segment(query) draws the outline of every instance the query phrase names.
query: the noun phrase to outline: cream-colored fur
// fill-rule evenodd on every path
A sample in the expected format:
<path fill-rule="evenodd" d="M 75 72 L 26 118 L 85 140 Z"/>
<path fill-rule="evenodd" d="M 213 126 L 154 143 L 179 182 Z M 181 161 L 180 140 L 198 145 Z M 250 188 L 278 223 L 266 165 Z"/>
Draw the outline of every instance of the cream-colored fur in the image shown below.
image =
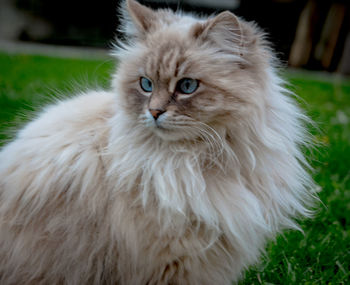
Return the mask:
<path fill-rule="evenodd" d="M 114 51 L 120 62 L 111 90 L 88 92 L 46 108 L 42 114 L 18 133 L 17 138 L 0 151 L 0 284 L 228 284 L 239 279 L 244 269 L 257 261 L 267 240 L 286 228 L 298 228 L 294 218 L 309 216 L 313 198 L 310 189 L 314 184 L 305 170 L 306 162 L 300 150 L 308 138 L 302 123 L 307 119 L 293 101 L 273 67 L 273 57 L 257 27 L 225 12 L 207 20 L 163 10 L 153 11 L 131 0 L 126 3 L 124 28 L 129 40 Z M 191 95 L 179 94 L 175 86 L 180 78 L 194 78 L 200 81 L 199 89 Z M 153 94 L 145 94 L 139 85 L 141 75 L 153 80 Z M 151 104 L 167 111 L 155 122 L 148 109 Z"/>

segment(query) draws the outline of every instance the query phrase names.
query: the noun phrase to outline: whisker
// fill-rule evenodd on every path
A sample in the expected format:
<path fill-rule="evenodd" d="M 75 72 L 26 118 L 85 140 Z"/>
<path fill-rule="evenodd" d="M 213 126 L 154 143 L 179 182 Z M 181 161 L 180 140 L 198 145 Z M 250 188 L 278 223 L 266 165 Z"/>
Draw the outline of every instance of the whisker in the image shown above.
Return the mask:
<path fill-rule="evenodd" d="M 162 122 L 161 125 L 165 130 L 172 131 L 180 131 L 186 136 L 193 137 L 194 131 L 196 137 L 206 143 L 207 147 L 206 155 L 206 159 L 208 163 L 206 167 L 211 167 L 214 165 L 216 165 L 223 169 L 224 167 L 221 162 L 226 148 L 227 151 L 227 147 L 225 147 L 225 141 L 215 129 L 207 124 L 186 116 L 181 116 L 183 117 L 171 118 Z M 145 114 L 139 115 L 139 122 L 143 124 L 149 124 L 149 118 Z M 195 139 L 192 139 L 193 143 L 197 146 L 199 141 Z"/>

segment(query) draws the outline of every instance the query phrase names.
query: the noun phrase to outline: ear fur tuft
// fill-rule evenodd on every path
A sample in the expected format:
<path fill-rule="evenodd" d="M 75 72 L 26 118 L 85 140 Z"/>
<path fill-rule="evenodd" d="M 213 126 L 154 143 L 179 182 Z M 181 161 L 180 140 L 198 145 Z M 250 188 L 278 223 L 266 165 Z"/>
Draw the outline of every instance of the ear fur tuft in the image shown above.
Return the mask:
<path fill-rule="evenodd" d="M 149 31 L 152 27 L 153 26 L 156 19 L 156 15 L 154 11 L 147 7 L 142 5 L 136 1 L 134 0 L 127 0 L 126 3 L 126 7 L 129 14 L 132 20 L 139 32 L 143 33 Z"/>
<path fill-rule="evenodd" d="M 242 46 L 243 44 L 243 31 L 239 19 L 235 15 L 228 11 L 224 11 L 212 19 L 208 20 L 207 25 L 203 33 L 204 36 L 218 43 L 229 44 L 231 45 L 233 42 L 235 45 Z"/>

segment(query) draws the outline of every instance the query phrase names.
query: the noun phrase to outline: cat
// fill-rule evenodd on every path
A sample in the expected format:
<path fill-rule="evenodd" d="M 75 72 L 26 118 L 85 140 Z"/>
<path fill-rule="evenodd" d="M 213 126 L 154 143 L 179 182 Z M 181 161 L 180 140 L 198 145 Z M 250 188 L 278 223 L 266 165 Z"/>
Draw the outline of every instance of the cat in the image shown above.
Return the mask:
<path fill-rule="evenodd" d="M 276 60 L 263 34 L 255 24 L 245 21 L 226 11 L 206 19 L 187 14 L 165 10 L 153 10 L 133 0 L 127 0 L 123 9 L 123 30 L 127 39 L 116 44 L 114 54 L 118 59 L 118 67 L 109 90 L 89 91 L 45 108 L 39 116 L 19 131 L 16 138 L 2 149 L 0 155 L 0 284 L 230 284 L 241 279 L 246 268 L 258 261 L 267 242 L 286 228 L 298 229 L 296 218 L 311 217 L 315 198 L 312 190 L 314 186 L 302 148 L 308 144 L 309 136 L 305 126 L 309 120 L 294 101 L 292 94 L 283 87 L 284 82 L 277 74 Z"/>

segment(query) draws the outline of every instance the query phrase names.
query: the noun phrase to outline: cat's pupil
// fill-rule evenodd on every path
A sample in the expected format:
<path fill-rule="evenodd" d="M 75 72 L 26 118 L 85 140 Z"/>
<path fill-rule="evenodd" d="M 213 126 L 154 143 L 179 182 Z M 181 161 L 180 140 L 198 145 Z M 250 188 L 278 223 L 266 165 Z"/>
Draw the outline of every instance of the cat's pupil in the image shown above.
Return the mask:
<path fill-rule="evenodd" d="M 178 82 L 177 87 L 178 91 L 185 94 L 190 94 L 194 92 L 198 87 L 199 83 L 198 84 L 198 80 L 193 79 L 189 78 L 186 78 L 182 79 Z"/>

